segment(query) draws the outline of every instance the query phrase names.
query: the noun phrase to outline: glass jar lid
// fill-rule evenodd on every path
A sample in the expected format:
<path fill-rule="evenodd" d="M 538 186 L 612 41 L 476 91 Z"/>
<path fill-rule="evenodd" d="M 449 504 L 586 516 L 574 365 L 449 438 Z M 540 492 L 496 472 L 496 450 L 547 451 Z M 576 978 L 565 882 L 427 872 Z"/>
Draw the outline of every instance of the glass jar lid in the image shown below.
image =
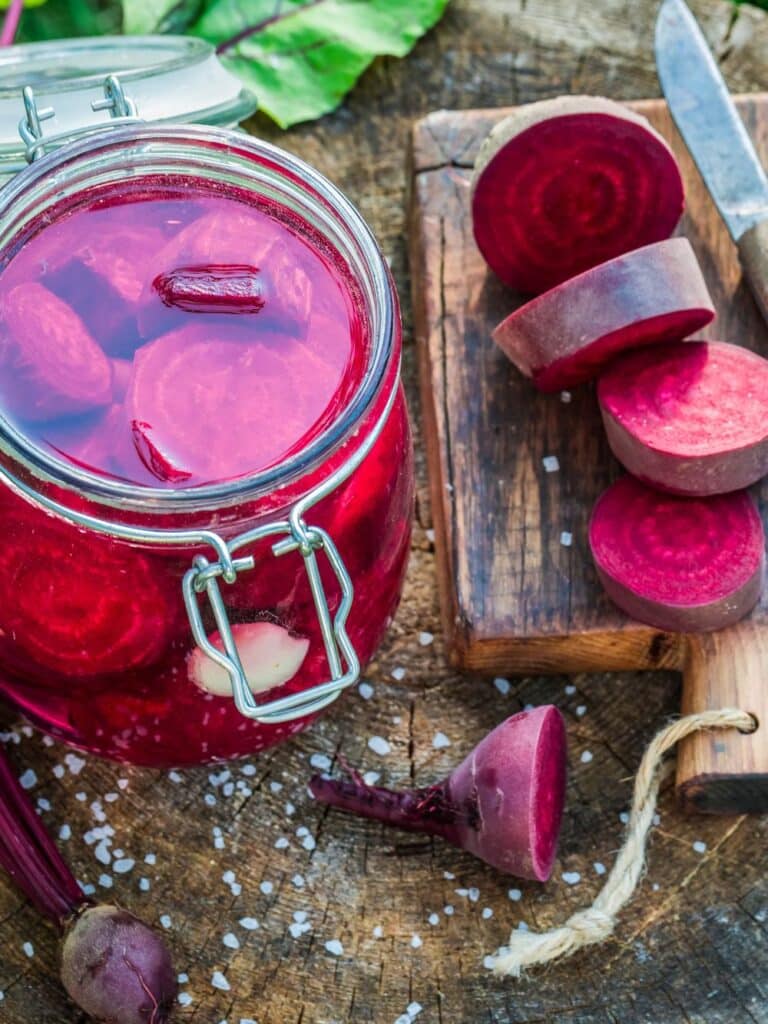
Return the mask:
<path fill-rule="evenodd" d="M 107 36 L 24 44 L 0 49 L 0 177 L 9 176 L 44 154 L 80 136 L 131 121 L 193 123 L 233 127 L 256 110 L 256 98 L 220 62 L 213 47 L 202 39 L 180 36 Z"/>

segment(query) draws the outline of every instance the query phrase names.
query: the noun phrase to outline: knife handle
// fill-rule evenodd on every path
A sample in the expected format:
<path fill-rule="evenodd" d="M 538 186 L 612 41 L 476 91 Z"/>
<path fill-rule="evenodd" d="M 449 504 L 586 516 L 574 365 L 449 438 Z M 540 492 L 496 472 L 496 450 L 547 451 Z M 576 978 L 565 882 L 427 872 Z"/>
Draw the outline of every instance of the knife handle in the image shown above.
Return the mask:
<path fill-rule="evenodd" d="M 742 268 L 760 308 L 764 318 L 768 323 L 768 218 L 758 223 L 743 234 L 737 242 L 739 256 Z"/>

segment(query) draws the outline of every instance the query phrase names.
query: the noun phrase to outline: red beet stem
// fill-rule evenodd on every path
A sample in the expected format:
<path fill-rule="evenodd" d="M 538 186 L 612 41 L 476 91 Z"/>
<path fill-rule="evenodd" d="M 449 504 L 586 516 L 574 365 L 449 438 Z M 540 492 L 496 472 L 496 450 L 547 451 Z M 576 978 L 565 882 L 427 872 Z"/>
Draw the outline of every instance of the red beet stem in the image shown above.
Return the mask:
<path fill-rule="evenodd" d="M 24 0 L 11 0 L 2 24 L 2 28 L 0 31 L 0 46 L 8 46 L 13 44 L 17 31 L 24 5 Z"/>
<path fill-rule="evenodd" d="M 4 751 L 0 748 L 0 864 L 10 875 L 39 912 L 61 927 L 67 918 L 89 902 L 61 855 L 20 785 Z"/>

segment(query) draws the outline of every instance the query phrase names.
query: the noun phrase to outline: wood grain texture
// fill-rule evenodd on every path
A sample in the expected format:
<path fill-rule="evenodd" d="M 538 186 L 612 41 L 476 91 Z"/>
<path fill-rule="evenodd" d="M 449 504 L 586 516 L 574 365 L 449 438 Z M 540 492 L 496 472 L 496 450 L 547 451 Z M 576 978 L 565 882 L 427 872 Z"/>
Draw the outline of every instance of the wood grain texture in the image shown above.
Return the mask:
<path fill-rule="evenodd" d="M 447 665 L 435 583 L 435 561 L 413 343 L 408 340 L 404 372 L 416 435 L 419 499 L 407 588 L 399 614 L 367 677 L 375 689 L 370 701 L 352 693 L 306 734 L 253 762 L 256 775 L 243 774 L 247 763 L 185 771 L 176 776 L 89 760 L 76 775 L 65 761 L 67 749 L 24 733 L 8 750 L 18 771 L 35 770 L 32 798 L 51 802 L 42 815 L 55 834 L 65 822 L 73 834 L 60 844 L 80 877 L 151 922 L 169 914 L 168 940 L 191 1002 L 177 1008 L 176 1024 L 242 1024 L 393 1024 L 412 1001 L 423 1005 L 415 1024 L 766 1024 L 768 996 L 768 819 L 683 817 L 666 787 L 649 852 L 647 875 L 610 943 L 516 983 L 491 978 L 481 962 L 519 922 L 548 928 L 593 899 L 602 883 L 593 863 L 612 864 L 630 794 L 630 779 L 650 735 L 679 709 L 679 676 L 662 671 L 515 679 L 505 696 L 486 678 Z M 404 205 L 407 180 L 403 155 L 413 120 L 437 108 L 504 106 L 569 91 L 603 93 L 622 99 L 657 94 L 651 42 L 656 0 L 451 0 L 445 19 L 405 61 L 379 60 L 337 114 L 284 133 L 260 119 L 250 129 L 314 163 L 346 191 L 375 230 L 400 288 L 407 339 L 412 335 Z M 528 703 L 558 703 L 566 718 L 571 752 L 567 810 L 555 874 L 547 887 L 506 878 L 444 844 L 417 841 L 315 806 L 305 793 L 311 754 L 346 755 L 351 762 L 382 774 L 382 782 L 428 784 L 450 769 L 502 718 Z M 55 937 L 7 880 L 0 878 L 0 1016 L 1 1024 L 86 1024 L 57 985 Z M 768 86 L 768 17 L 744 4 L 735 22 L 727 0 L 691 0 L 734 90 Z M 96 824 L 97 801 L 115 832 L 113 843 L 137 861 L 124 875 L 102 865 L 83 838 Z M 295 912 L 308 911 L 312 931 L 294 940 L 289 930 Z M 375 733 L 391 741 L 391 754 L 379 759 L 365 745 Z M 210 782 L 226 767 L 252 794 Z M 221 877 L 233 870 L 243 891 L 236 897 Z M 317 847 L 306 851 L 295 830 L 306 826 Z M 259 919 L 260 930 L 248 932 L 237 923 L 248 914 Z M 0 731 L 19 725 L 8 711 L 0 710 Z M 217 969 L 229 980 L 228 992 L 210 984 Z M 344 943 L 340 958 L 324 950 L 333 937 Z M 438 730 L 452 741 L 447 749 L 432 746 Z M 229 931 L 237 934 L 239 949 L 222 944 Z M 424 629 L 436 636 L 428 647 L 418 643 Z M 477 902 L 454 890 L 477 887 Z M 98 885 L 102 872 L 111 876 L 111 889 Z M 275 848 L 278 837 L 289 838 L 288 849 Z"/>
<path fill-rule="evenodd" d="M 752 227 L 739 238 L 737 245 L 740 261 L 746 277 L 750 284 L 757 303 L 763 312 L 764 317 L 768 320 L 768 220 L 764 220 Z"/>

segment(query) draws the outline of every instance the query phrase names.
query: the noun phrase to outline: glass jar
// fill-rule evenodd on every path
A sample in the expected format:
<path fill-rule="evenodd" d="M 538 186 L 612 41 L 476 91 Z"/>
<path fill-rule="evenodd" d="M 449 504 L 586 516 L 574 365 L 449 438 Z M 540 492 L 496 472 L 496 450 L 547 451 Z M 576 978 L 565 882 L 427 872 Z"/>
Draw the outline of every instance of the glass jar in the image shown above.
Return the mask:
<path fill-rule="evenodd" d="M 177 765 L 250 755 L 306 727 L 314 716 L 356 680 L 388 627 L 399 599 L 408 554 L 413 494 L 412 445 L 399 372 L 401 337 L 396 293 L 388 269 L 367 226 L 346 198 L 313 168 L 275 147 L 218 127 L 130 125 L 79 139 L 34 162 L 0 192 L 0 253 L 6 266 L 33 225 L 44 226 L 90 191 L 119 183 L 149 182 L 161 193 L 165 182 L 195 181 L 261 196 L 312 228 L 312 242 L 338 254 L 352 275 L 365 328 L 364 373 L 333 419 L 301 449 L 271 468 L 234 480 L 194 487 L 152 488 L 98 475 L 38 446 L 6 417 L 0 418 L 0 693 L 42 729 L 61 739 L 110 758 L 146 765 Z M 265 692 L 252 675 L 252 639 L 276 628 L 300 662 L 293 676 Z M 265 654 L 256 644 L 256 662 Z"/>

